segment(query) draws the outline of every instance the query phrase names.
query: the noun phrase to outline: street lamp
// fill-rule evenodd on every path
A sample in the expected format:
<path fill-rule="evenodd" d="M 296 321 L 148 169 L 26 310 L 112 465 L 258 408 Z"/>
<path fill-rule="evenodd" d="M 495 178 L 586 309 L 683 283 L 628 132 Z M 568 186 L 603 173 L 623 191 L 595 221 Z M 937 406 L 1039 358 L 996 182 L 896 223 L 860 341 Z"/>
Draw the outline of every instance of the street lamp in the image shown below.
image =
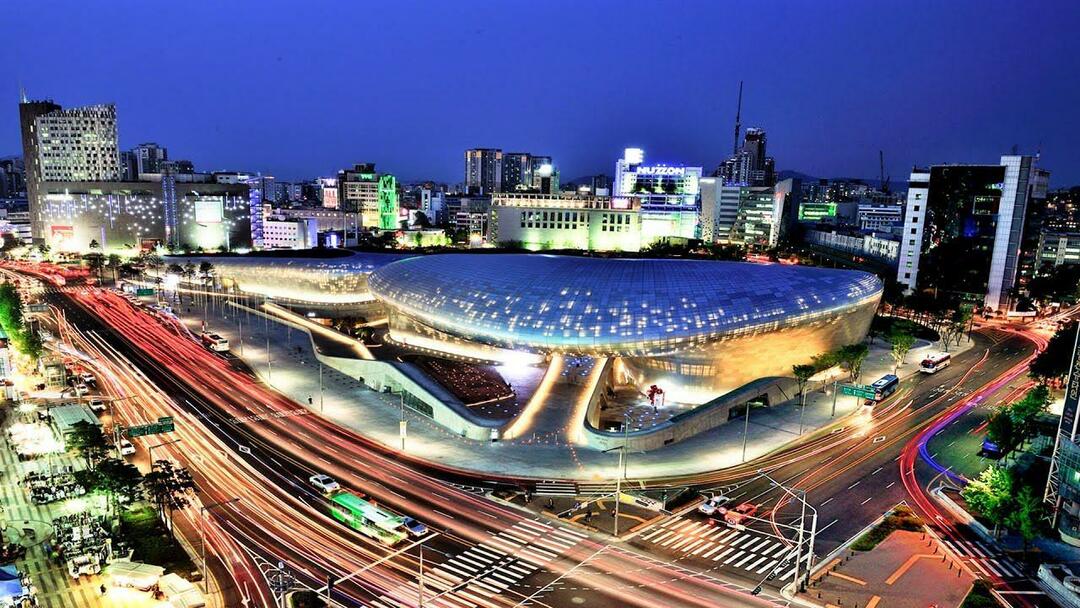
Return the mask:
<path fill-rule="evenodd" d="M 180 442 L 183 438 L 177 438 L 172 440 L 149 446 L 148 450 L 151 467 L 151 471 L 153 471 L 155 462 L 153 458 L 153 450 L 156 448 L 162 447 Z"/>
<path fill-rule="evenodd" d="M 210 594 L 209 585 L 209 580 L 207 577 L 205 527 L 206 512 L 213 508 L 239 502 L 241 499 L 238 497 L 226 500 L 201 506 L 199 510 L 200 526 L 199 525 L 200 535 L 201 563 L 202 575 L 207 594 Z"/>
<path fill-rule="evenodd" d="M 623 445 L 605 450 L 604 453 L 614 450 L 619 450 L 620 456 L 618 466 L 616 482 L 613 536 L 618 537 L 620 506 L 622 480 L 626 473 L 626 452 L 628 444 L 629 416 L 629 411 L 624 411 L 623 416 Z"/>

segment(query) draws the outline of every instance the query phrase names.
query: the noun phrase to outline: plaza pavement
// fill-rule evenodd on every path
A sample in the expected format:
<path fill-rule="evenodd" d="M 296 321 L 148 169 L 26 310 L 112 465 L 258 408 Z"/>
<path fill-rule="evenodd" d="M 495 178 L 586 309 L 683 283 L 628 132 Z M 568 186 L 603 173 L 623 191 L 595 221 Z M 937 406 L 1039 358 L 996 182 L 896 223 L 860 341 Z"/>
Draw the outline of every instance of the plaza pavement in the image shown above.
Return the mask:
<path fill-rule="evenodd" d="M 318 363 L 313 354 L 313 344 L 306 332 L 219 304 L 207 309 L 207 327 L 229 339 L 232 354 L 240 356 L 262 380 L 310 410 L 394 449 L 400 448 L 398 395 L 378 393 L 325 365 L 323 369 L 323 391 L 320 397 Z M 545 428 L 524 438 L 489 442 L 466 439 L 407 409 L 408 427 L 405 451 L 445 466 L 498 475 L 599 482 L 616 478 L 618 452 L 604 453 L 573 445 L 566 436 L 567 421 L 554 416 Z M 641 479 L 702 473 L 730 467 L 743 461 L 743 423 L 731 422 L 684 441 L 647 452 L 629 452 L 627 463 L 627 478 Z M 800 417 L 797 400 L 751 411 L 745 458 L 750 461 L 799 438 Z M 826 383 L 815 383 L 808 391 L 803 421 L 804 435 L 849 416 L 857 423 L 862 399 L 841 396 L 836 402 L 836 414 L 832 415 L 833 397 L 825 392 Z M 868 383 L 894 370 L 887 344 L 878 339 L 863 366 L 861 381 Z M 937 345 L 920 341 L 897 372 L 901 379 L 916 373 L 921 355 L 938 349 Z M 203 305 L 187 306 L 187 295 L 182 306 L 174 306 L 186 325 L 196 334 L 203 326 Z M 240 347 L 238 315 L 243 315 L 243 348 Z M 962 351 L 971 343 L 966 342 L 952 352 Z"/>

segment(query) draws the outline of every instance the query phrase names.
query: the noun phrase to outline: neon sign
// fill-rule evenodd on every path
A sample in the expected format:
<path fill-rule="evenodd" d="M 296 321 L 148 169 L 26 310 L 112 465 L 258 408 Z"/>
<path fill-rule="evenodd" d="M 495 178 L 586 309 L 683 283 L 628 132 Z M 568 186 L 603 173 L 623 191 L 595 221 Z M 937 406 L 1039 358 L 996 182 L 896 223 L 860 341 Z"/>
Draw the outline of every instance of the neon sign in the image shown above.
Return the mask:
<path fill-rule="evenodd" d="M 641 166 L 636 169 L 636 173 L 640 175 L 673 176 L 684 176 L 686 171 L 685 167 L 653 166 Z"/>

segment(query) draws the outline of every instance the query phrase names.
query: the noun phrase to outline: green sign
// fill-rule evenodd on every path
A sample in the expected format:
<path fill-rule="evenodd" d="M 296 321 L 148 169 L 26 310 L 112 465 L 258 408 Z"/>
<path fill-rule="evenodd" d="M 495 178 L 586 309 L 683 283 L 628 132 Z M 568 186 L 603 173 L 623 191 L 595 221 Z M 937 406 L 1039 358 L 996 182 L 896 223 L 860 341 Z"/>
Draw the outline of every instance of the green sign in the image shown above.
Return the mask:
<path fill-rule="evenodd" d="M 172 432 L 176 429 L 173 417 L 160 417 L 157 422 L 147 424 L 128 427 L 126 431 L 127 436 L 131 438 Z"/>
<path fill-rule="evenodd" d="M 873 399 L 876 393 L 872 386 L 868 385 L 849 385 L 845 384 L 840 386 L 841 394 L 851 396 Z"/>
<path fill-rule="evenodd" d="M 155 292 L 154 288 L 138 288 L 135 293 L 136 296 L 154 296 Z"/>

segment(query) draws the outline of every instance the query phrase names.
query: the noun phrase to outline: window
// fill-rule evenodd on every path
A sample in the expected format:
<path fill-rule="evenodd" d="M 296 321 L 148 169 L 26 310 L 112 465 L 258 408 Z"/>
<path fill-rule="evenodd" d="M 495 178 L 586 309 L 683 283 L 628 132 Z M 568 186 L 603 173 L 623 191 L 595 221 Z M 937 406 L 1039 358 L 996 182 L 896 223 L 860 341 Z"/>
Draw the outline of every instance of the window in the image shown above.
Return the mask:
<path fill-rule="evenodd" d="M 912 233 L 910 234 L 916 234 L 916 229 L 914 228 L 912 228 L 910 232 Z"/>

